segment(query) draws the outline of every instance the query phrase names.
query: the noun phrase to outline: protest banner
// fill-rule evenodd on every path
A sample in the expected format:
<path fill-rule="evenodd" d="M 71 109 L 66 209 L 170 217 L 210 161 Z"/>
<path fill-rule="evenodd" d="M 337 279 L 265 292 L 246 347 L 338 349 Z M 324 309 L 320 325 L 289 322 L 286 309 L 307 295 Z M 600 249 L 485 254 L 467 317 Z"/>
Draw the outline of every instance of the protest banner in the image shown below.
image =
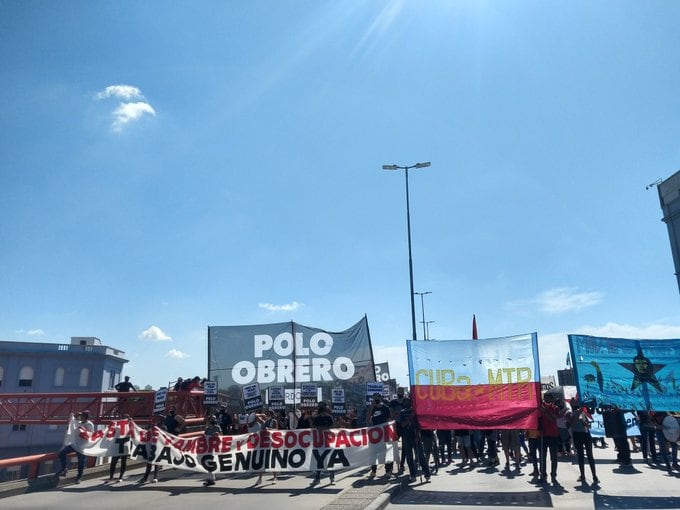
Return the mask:
<path fill-rule="evenodd" d="M 348 403 L 359 406 L 363 401 L 363 382 L 375 379 L 373 357 L 367 319 L 365 317 L 345 331 L 335 332 L 309 327 L 293 322 L 239 326 L 212 326 L 208 328 L 208 342 L 209 356 L 208 377 L 212 380 L 219 380 L 220 391 L 235 399 L 239 397 L 241 386 L 257 382 L 265 390 L 270 386 L 284 386 L 288 403 L 297 403 L 297 389 L 304 383 L 313 383 L 322 389 L 322 395 L 329 395 L 332 388 L 340 386 L 345 389 Z"/>
<path fill-rule="evenodd" d="M 441 429 L 514 429 L 537 428 L 540 393 L 540 376 L 536 333 L 491 339 L 440 341 L 407 341 L 411 395 L 414 411 L 422 428 Z"/>
<path fill-rule="evenodd" d="M 74 447 L 80 453 L 97 457 L 122 455 L 129 452 L 131 457 L 165 467 L 204 473 L 231 474 L 254 472 L 291 472 L 344 469 L 398 460 L 396 447 L 397 433 L 393 422 L 371 427 L 352 429 L 335 429 L 265 430 L 255 433 L 236 435 L 197 436 L 184 438 L 170 434 L 159 427 L 147 430 L 139 426 L 131 420 L 118 420 L 92 433 L 81 428 L 78 433 L 80 440 Z M 70 425 L 77 428 L 77 423 L 73 417 Z"/>
<path fill-rule="evenodd" d="M 648 339 L 644 340 L 598 337 L 582 335 L 568 335 L 570 350 L 576 378 L 576 383 L 581 401 L 596 401 L 598 406 L 613 406 L 625 410 L 662 411 L 674 411 L 680 409 L 680 388 L 675 375 L 680 373 L 680 339 Z"/>

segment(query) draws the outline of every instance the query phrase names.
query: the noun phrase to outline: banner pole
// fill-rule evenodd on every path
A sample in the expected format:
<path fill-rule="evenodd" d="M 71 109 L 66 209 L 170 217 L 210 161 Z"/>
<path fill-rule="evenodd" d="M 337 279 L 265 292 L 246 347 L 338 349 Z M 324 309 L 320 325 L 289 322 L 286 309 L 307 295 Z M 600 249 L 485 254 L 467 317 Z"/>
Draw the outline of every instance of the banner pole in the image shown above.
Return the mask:
<path fill-rule="evenodd" d="M 297 424 L 298 414 L 297 416 L 298 407 L 296 399 L 297 389 L 296 367 L 297 355 L 297 345 L 295 337 L 295 323 L 291 319 L 291 330 L 293 346 L 293 380 L 294 384 L 293 393 L 293 413 L 296 419 L 296 428 Z"/>

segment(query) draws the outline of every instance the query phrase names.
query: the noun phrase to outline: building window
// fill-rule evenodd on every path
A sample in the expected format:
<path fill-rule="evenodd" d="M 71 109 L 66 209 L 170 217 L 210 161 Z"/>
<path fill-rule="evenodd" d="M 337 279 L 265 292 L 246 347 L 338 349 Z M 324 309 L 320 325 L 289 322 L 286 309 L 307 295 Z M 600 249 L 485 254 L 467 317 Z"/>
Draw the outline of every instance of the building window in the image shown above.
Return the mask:
<path fill-rule="evenodd" d="M 109 371 L 108 385 L 108 389 L 114 389 L 116 382 L 116 373 L 115 371 L 111 371 L 110 373 Z"/>
<path fill-rule="evenodd" d="M 89 383 L 89 369 L 87 368 L 82 368 L 80 372 L 80 379 L 79 383 L 80 387 L 87 387 Z"/>
<path fill-rule="evenodd" d="M 62 387 L 64 384 L 64 372 L 65 372 L 63 367 L 60 367 L 56 369 L 55 373 L 54 386 L 57 387 Z"/>
<path fill-rule="evenodd" d="M 19 375 L 19 381 L 18 386 L 23 387 L 28 387 L 32 386 L 33 380 L 33 368 L 29 366 L 25 366 L 20 369 Z"/>
<path fill-rule="evenodd" d="M 26 431 L 26 426 L 25 424 L 17 425 L 19 424 L 15 424 L 12 426 L 12 430 L 13 432 L 22 431 L 22 432 Z"/>

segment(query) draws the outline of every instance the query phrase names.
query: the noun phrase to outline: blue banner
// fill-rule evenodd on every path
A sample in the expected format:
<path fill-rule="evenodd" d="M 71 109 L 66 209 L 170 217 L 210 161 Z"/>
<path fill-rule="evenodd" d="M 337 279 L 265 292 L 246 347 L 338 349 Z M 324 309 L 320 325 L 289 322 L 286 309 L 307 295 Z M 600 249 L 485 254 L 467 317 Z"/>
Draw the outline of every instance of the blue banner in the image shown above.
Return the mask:
<path fill-rule="evenodd" d="M 625 410 L 680 411 L 680 382 L 675 378 L 680 376 L 680 339 L 666 340 L 642 340 L 609 338 L 580 335 L 568 335 L 571 354 L 579 396 L 582 401 L 596 400 L 599 406 L 614 406 Z"/>

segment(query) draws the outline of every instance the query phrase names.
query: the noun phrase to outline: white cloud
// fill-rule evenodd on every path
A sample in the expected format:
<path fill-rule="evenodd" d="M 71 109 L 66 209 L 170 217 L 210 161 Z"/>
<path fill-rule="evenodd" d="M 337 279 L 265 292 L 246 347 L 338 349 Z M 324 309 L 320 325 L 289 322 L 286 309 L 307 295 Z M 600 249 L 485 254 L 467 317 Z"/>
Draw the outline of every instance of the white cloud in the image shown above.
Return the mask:
<path fill-rule="evenodd" d="M 548 313 L 562 313 L 570 311 L 578 311 L 584 308 L 596 305 L 602 301 L 602 293 L 598 292 L 577 292 L 577 288 L 570 288 L 564 287 L 562 288 L 556 288 L 545 291 L 538 296 L 534 300 L 538 306 L 539 310 Z"/>
<path fill-rule="evenodd" d="M 173 339 L 158 327 L 153 325 L 144 331 L 139 334 L 138 337 L 140 340 L 161 341 L 169 341 Z"/>
<path fill-rule="evenodd" d="M 95 98 L 99 100 L 104 100 L 110 98 L 123 99 L 113 111 L 112 115 L 114 119 L 111 127 L 114 132 L 121 132 L 126 125 L 139 120 L 146 115 L 156 116 L 156 111 L 146 99 L 139 88 L 129 85 L 112 85 L 97 93 Z"/>
<path fill-rule="evenodd" d="M 42 336 L 45 334 L 43 330 L 38 328 L 37 329 L 23 330 L 25 329 L 15 330 L 15 333 L 19 335 L 38 336 Z"/>
<path fill-rule="evenodd" d="M 531 309 L 537 309 L 541 312 L 552 314 L 559 314 L 567 312 L 578 311 L 599 304 L 603 298 L 603 293 L 594 291 L 588 292 L 578 292 L 578 289 L 574 287 L 560 287 L 547 290 L 530 299 L 511 302 L 505 306 L 517 312 L 527 312 Z"/>
<path fill-rule="evenodd" d="M 294 311 L 300 308 L 304 304 L 293 301 L 294 302 L 282 305 L 278 305 L 266 303 L 261 303 L 257 306 L 272 312 L 285 311 L 287 312 Z"/>
<path fill-rule="evenodd" d="M 164 356 L 174 359 L 184 359 L 189 357 L 189 354 L 183 352 L 176 349 L 172 349 Z"/>
<path fill-rule="evenodd" d="M 103 91 L 98 92 L 96 97 L 99 99 L 105 99 L 111 97 L 117 97 L 126 100 L 142 97 L 141 90 L 136 87 L 127 85 L 114 85 L 106 87 Z"/>
<path fill-rule="evenodd" d="M 114 121 L 112 127 L 114 131 L 121 131 L 125 125 L 132 121 L 135 121 L 139 119 L 145 114 L 149 114 L 155 117 L 155 111 L 151 105 L 145 102 L 136 102 L 134 103 L 122 103 L 113 111 Z"/>

